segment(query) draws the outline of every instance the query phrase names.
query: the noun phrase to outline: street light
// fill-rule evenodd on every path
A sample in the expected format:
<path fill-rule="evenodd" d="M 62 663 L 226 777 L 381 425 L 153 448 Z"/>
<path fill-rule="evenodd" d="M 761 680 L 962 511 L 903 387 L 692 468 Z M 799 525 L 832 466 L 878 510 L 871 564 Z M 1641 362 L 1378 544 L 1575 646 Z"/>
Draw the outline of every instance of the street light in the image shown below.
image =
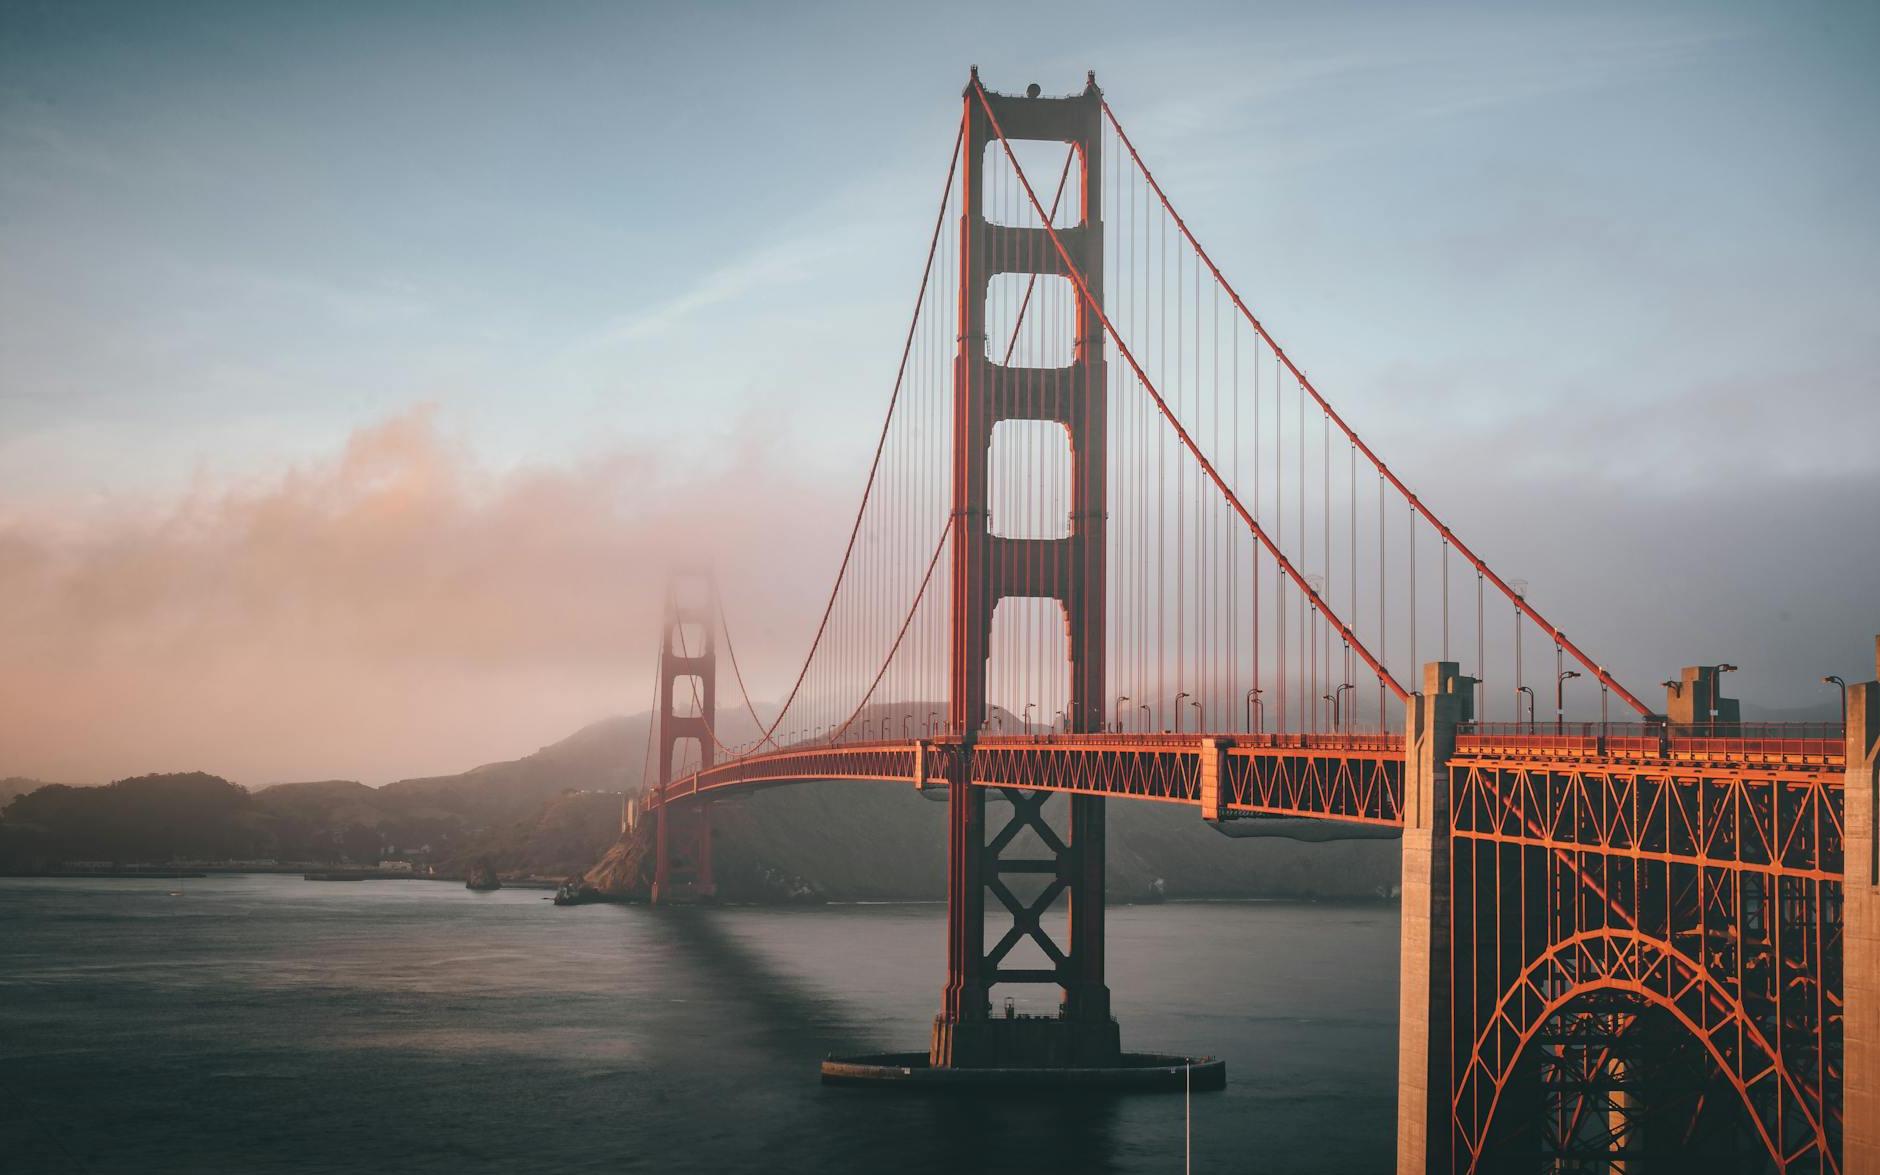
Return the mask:
<path fill-rule="evenodd" d="M 1517 698 L 1517 716 L 1519 711 L 1519 694 L 1527 694 L 1528 704 L 1528 732 L 1532 734 L 1534 723 L 1534 692 L 1531 686 L 1521 685 L 1516 688 Z"/>
<path fill-rule="evenodd" d="M 1122 724 L 1120 715 L 1122 703 L 1132 700 L 1128 695 L 1118 695 L 1114 707 L 1114 720 L 1113 725 L 1115 732 L 1121 733 L 1122 729 Z"/>
<path fill-rule="evenodd" d="M 1205 730 L 1205 710 L 1198 699 L 1191 699 L 1190 706 L 1196 710 L 1197 715 L 1195 728 L 1198 733 Z"/>
<path fill-rule="evenodd" d="M 938 712 L 930 711 L 927 717 L 926 728 L 927 732 L 930 737 L 937 727 Z"/>
<path fill-rule="evenodd" d="M 1259 699 L 1263 691 L 1259 686 L 1248 690 L 1246 694 L 1247 729 L 1250 734 L 1256 731 L 1254 716 L 1257 707 L 1260 713 L 1259 727 L 1263 729 L 1263 702 Z"/>
<path fill-rule="evenodd" d="M 1145 732 L 1153 732 L 1154 723 L 1153 710 L 1150 704 L 1146 703 L 1141 703 L 1138 708 L 1145 713 L 1144 726 Z"/>
<path fill-rule="evenodd" d="M 1185 691 L 1180 691 L 1176 696 L 1174 702 L 1174 733 L 1180 733 L 1181 709 L 1182 700 L 1190 697 L 1191 695 Z"/>
<path fill-rule="evenodd" d="M 910 737 L 909 728 L 912 716 L 911 712 L 903 714 L 902 731 L 902 736 L 904 741 Z"/>
<path fill-rule="evenodd" d="M 1022 709 L 1021 714 L 1021 720 L 1024 734 L 1031 735 L 1032 727 L 1031 721 L 1029 717 L 1030 713 L 1036 706 L 1036 702 L 1027 702 Z"/>
<path fill-rule="evenodd" d="M 1717 681 L 1713 688 L 1710 700 L 1710 709 L 1705 718 L 1712 723 L 1716 721 L 1719 709 L 1716 704 L 1721 694 L 1721 683 L 1720 678 L 1723 673 L 1737 671 L 1738 667 L 1732 664 L 1720 664 L 1716 667 Z"/>
<path fill-rule="evenodd" d="M 1844 679 L 1837 675 L 1829 675 L 1822 678 L 1823 683 L 1835 685 L 1840 689 L 1841 699 L 1841 710 L 1843 721 L 1846 721 L 1847 712 L 1846 683 Z"/>
<path fill-rule="evenodd" d="M 1060 726 L 1063 733 L 1069 734 L 1069 723 L 1068 716 L 1065 710 L 1061 709 L 1057 711 L 1055 725 Z"/>
<path fill-rule="evenodd" d="M 1579 671 L 1569 670 L 1559 670 L 1557 674 L 1556 705 L 1556 734 L 1562 733 L 1564 729 L 1564 681 L 1582 676 Z"/>
<path fill-rule="evenodd" d="M 1356 686 L 1352 683 L 1346 682 L 1339 685 L 1333 692 L 1331 696 L 1334 733 L 1339 732 L 1342 709 L 1341 705 L 1342 695 L 1347 690 L 1355 692 Z"/>

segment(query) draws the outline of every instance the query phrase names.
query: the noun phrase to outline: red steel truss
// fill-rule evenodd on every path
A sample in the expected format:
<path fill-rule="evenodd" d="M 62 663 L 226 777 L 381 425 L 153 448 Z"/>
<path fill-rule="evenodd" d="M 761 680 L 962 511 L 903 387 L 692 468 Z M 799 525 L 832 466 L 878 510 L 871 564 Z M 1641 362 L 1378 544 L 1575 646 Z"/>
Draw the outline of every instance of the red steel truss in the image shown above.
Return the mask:
<path fill-rule="evenodd" d="M 1534 1153 L 1533 1127 L 1546 1120 L 1541 1061 L 1560 1067 L 1560 1045 L 1538 1044 L 1614 998 L 1680 1025 L 1710 1061 L 1705 1073 L 1712 1095 L 1684 1107 L 1685 1122 L 1672 1123 L 1649 1087 L 1621 1100 L 1602 1125 L 1637 1147 L 1664 1149 L 1666 1130 L 1694 1131 L 1723 1095 L 1743 1111 L 1733 1122 L 1755 1146 L 1736 1152 L 1744 1170 L 1839 1171 L 1841 975 L 1842 768 L 1836 756 L 1793 765 L 1759 760 L 1816 757 L 1813 749 L 1705 734 L 1701 749 L 1681 744 L 1675 754 L 1622 758 L 1510 745 L 1524 738 L 1464 733 L 1449 763 L 1454 845 L 1450 892 L 1450 972 L 1453 991 L 1451 1150 L 1454 1170 L 1500 1169 L 1515 1152 Z M 1582 1130 L 1550 1135 L 1562 1163 L 1585 1138 Z M 1649 1130 L 1615 1117 L 1653 1120 Z"/>
<path fill-rule="evenodd" d="M 1452 1170 L 1494 1170 L 1539 1148 L 1564 1161 L 1596 1152 L 1642 1159 L 1665 1150 L 1669 1136 L 1717 1143 L 1716 1168 L 1839 1171 L 1842 761 L 1825 732 L 1631 730 L 1501 731 L 1485 724 L 1462 728 L 1448 763 L 1454 854 L 1449 893 L 1453 1025 L 1450 1104 Z M 1058 792 L 1192 805 L 1208 818 L 1305 817 L 1386 826 L 1403 824 L 1404 739 L 1394 735 L 1131 735 L 983 736 L 971 746 L 969 779 L 975 790 L 998 789 L 1015 803 L 1011 826 L 1042 824 L 1034 798 Z M 806 745 L 717 764 L 656 789 L 648 808 L 765 786 L 829 779 L 875 780 L 926 788 L 946 786 L 967 748 L 959 738 Z M 1012 929 L 988 954 L 995 980 L 1049 981 L 1055 974 L 997 970 L 1017 939 L 1031 936 L 1052 959 L 1062 953 L 1038 925 L 1044 910 L 1001 891 L 988 887 L 1013 914 Z M 1666 1048 L 1642 1043 L 1672 1024 L 1692 1049 L 1675 1081 L 1640 1076 L 1665 1060 Z"/>
<path fill-rule="evenodd" d="M 1141 799 L 1211 807 L 1203 785 L 1210 762 L 1218 765 L 1212 806 L 1218 815 L 1313 817 L 1384 826 L 1402 825 L 1402 738 L 1388 735 L 1090 735 L 1032 737 L 982 736 L 973 744 L 970 780 L 976 788 L 1009 788 Z M 842 779 L 897 782 L 923 787 L 944 787 L 964 743 L 955 737 L 915 742 L 855 742 L 794 747 L 726 762 L 677 780 L 648 798 L 648 810 L 691 797 L 760 786 Z"/>

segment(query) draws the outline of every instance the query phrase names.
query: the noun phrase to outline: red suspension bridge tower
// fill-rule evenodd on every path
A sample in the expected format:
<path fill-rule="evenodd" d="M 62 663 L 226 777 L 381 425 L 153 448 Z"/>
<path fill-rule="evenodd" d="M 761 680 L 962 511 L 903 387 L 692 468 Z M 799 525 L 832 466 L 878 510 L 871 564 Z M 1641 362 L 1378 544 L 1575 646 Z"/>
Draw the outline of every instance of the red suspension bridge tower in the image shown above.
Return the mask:
<path fill-rule="evenodd" d="M 1072 734 L 1103 729 L 1106 631 L 1106 382 L 1100 306 L 1103 267 L 1101 95 L 1091 75 L 1082 94 L 1064 98 L 981 96 L 976 72 L 964 96 L 960 226 L 959 337 L 954 376 L 951 728 L 962 737 L 949 770 L 948 973 L 930 1050 L 934 1066 L 1093 1064 L 1113 1060 L 1120 1050 L 1104 975 L 1104 798 L 1082 794 L 1068 797 L 1068 827 L 1060 831 L 1046 817 L 1050 793 L 1009 790 L 1010 818 L 988 842 L 986 791 L 970 785 L 971 753 L 987 717 L 987 666 L 995 611 L 1004 599 L 1042 598 L 1056 602 L 1065 626 L 1071 674 L 1064 724 Z M 1003 421 L 1049 422 L 1069 434 L 1070 533 L 1057 539 L 1000 536 L 989 510 L 989 465 L 994 428 Z M 1056 368 L 1007 365 L 989 351 L 986 308 L 990 284 L 1000 273 L 1067 278 L 1075 269 L 1091 294 L 1075 304 L 1071 362 Z M 1003 137 L 1069 143 L 1082 196 L 1073 226 L 1052 228 L 992 223 L 985 214 L 982 172 Z M 992 1018 L 987 994 L 994 983 L 1059 984 L 1064 992 L 1060 1018 Z M 984 931 L 987 893 L 1010 913 L 1012 928 L 988 952 Z M 1019 969 L 1003 965 L 1011 949 L 1027 938 L 1041 950 L 1050 966 Z M 1069 905 L 1068 943 L 1058 944 L 1040 921 L 1061 896 Z M 1006 883 L 1013 874 L 1043 875 L 1047 884 L 1033 900 L 1021 900 Z M 1048 855 L 1018 858 L 1006 854 L 1026 829 Z"/>
<path fill-rule="evenodd" d="M 1180 805 L 1229 835 L 1403 838 L 1397 1169 L 1404 1173 L 1671 1168 L 1700 1152 L 1713 1170 L 1880 1173 L 1880 681 L 1846 683 L 1840 723 L 1748 724 L 1717 688 L 1722 665 L 1687 668 L 1658 713 L 1544 616 L 1522 588 L 1498 575 L 1356 433 L 1259 322 L 1174 208 L 1092 79 L 1065 98 L 987 92 L 974 72 L 888 410 L 835 582 L 790 694 L 768 724 L 751 701 L 715 590 L 697 574 L 676 583 L 665 616 L 658 675 L 653 898 L 663 902 L 713 894 L 710 803 L 762 787 L 840 778 L 947 789 L 947 976 L 928 1051 L 824 1062 L 825 1081 L 1003 1082 L 1013 1080 L 1183 1087 L 1185 1059 L 1122 1054 L 1104 971 L 1105 804 L 1112 798 Z M 735 749 L 715 731 L 718 629 L 756 739 Z M 1060 989 L 1056 1016 L 992 1009 L 995 991 Z M 1048 211 L 1014 147 L 1064 158 Z M 1600 696 L 1570 718 L 1568 681 Z M 1553 701 L 1553 722 L 1535 721 L 1536 682 Z M 1225 1080 L 1212 1061 L 1196 1087 Z"/>
<path fill-rule="evenodd" d="M 675 778 L 688 743 L 695 746 L 696 771 L 709 769 L 715 761 L 716 737 L 711 725 L 716 712 L 716 617 L 713 585 L 704 572 L 692 571 L 675 576 L 668 587 L 658 670 L 657 733 L 657 787 L 662 795 Z M 676 807 L 662 803 L 655 809 L 655 860 L 652 897 L 655 902 L 707 898 L 715 894 L 712 860 L 711 801 Z"/>

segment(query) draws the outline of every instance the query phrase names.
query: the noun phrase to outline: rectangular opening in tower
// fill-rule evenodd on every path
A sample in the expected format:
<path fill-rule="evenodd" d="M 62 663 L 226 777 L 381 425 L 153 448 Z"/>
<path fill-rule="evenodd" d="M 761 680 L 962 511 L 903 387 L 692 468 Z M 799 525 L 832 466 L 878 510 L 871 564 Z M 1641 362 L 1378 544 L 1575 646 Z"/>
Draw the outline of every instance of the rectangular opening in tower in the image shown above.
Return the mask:
<path fill-rule="evenodd" d="M 689 718 L 702 716 L 702 706 L 704 695 L 703 679 L 696 675 L 683 674 L 674 676 L 671 697 L 671 710 L 676 717 Z"/>
<path fill-rule="evenodd" d="M 1082 222 L 1084 195 L 1082 167 L 1074 144 L 1052 140 L 1011 139 L 1010 148 L 1040 207 L 1051 213 L 1051 225 L 1060 228 L 1074 227 Z M 996 140 L 987 143 L 982 164 L 982 214 L 987 222 L 1008 227 L 1040 228 L 1044 225 L 1002 144 Z"/>
<path fill-rule="evenodd" d="M 704 621 L 694 620 L 686 620 L 673 625 L 673 645 L 672 652 L 681 656 L 700 656 L 706 651 L 707 641 L 707 627 Z"/>
<path fill-rule="evenodd" d="M 1070 663 L 1065 613 L 1056 598 L 1013 596 L 998 601 L 992 621 L 986 675 L 987 716 L 981 730 L 987 735 L 1042 734 L 1065 727 L 1065 715 L 1070 703 Z"/>
<path fill-rule="evenodd" d="M 669 779 L 677 779 L 699 770 L 702 764 L 702 740 L 695 737 L 680 737 L 673 740 Z"/>
<path fill-rule="evenodd" d="M 1008 420 L 999 422 L 992 431 L 988 460 L 988 531 L 995 537 L 1050 540 L 1071 536 L 1072 484 L 1072 454 L 1068 430 L 1058 422 L 1045 420 Z"/>
<path fill-rule="evenodd" d="M 1067 382 L 1072 378 L 1068 369 L 1075 355 L 1078 294 L 1070 281 L 1060 276 L 1017 272 L 997 272 L 988 280 L 985 307 L 985 357 L 993 363 L 1011 367 L 1065 369 L 1062 378 Z"/>

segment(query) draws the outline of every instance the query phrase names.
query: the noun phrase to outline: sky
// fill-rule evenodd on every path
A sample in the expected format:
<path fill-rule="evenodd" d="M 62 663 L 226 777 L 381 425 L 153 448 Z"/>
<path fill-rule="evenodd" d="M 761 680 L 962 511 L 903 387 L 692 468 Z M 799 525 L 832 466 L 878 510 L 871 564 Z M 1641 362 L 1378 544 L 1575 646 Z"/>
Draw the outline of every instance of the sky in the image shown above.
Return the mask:
<path fill-rule="evenodd" d="M 1868 4 L 523 4 L 4 3 L 0 19 L 0 774 L 86 782 L 157 770 L 209 770 L 245 782 L 435 774 L 525 753 L 597 718 L 645 708 L 662 568 L 675 550 L 708 535 L 760 693 L 782 694 L 829 579 L 885 399 L 970 64 L 996 89 L 1074 91 L 1090 68 L 1212 255 L 1341 412 L 1492 563 L 1568 609 L 1562 624 L 1636 684 L 1698 662 L 1734 661 L 1741 696 L 1773 707 L 1817 704 L 1824 673 L 1869 679 L 1880 598 L 1880 240 L 1872 210 L 1880 179 L 1880 10 Z"/>

